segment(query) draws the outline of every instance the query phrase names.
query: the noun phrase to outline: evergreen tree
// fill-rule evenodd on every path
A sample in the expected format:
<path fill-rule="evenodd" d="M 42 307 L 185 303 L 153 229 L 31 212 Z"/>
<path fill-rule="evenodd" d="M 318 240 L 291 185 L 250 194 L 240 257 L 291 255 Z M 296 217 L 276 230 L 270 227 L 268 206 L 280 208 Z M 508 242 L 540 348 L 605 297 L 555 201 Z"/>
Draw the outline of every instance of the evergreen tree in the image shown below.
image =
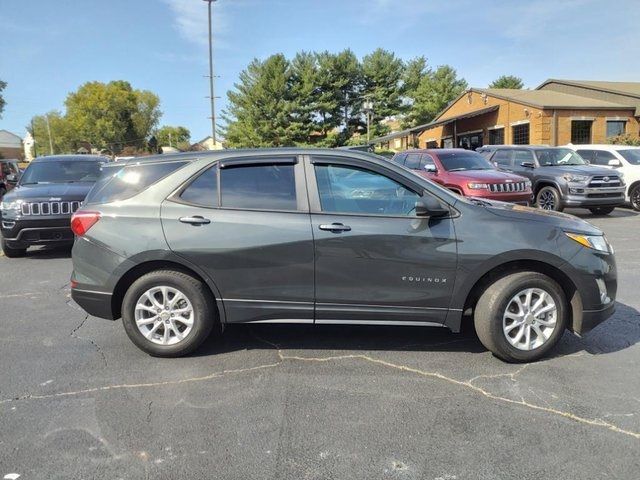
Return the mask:
<path fill-rule="evenodd" d="M 489 88 L 519 89 L 522 89 L 524 86 L 522 79 L 516 76 L 510 75 L 502 75 L 492 82 L 489 86 Z"/>

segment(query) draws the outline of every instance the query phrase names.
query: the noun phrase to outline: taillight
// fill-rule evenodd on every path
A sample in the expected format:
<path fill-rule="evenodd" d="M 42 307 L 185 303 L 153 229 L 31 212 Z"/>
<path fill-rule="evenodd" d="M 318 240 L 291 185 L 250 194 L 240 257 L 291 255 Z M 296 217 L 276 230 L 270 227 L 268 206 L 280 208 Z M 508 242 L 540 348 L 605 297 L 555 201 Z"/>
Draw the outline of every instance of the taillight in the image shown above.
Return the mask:
<path fill-rule="evenodd" d="M 100 212 L 90 211 L 83 211 L 79 210 L 72 215 L 71 222 L 71 229 L 75 235 L 80 236 L 80 237 L 86 234 L 87 231 L 96 223 L 100 220 L 101 216 Z"/>

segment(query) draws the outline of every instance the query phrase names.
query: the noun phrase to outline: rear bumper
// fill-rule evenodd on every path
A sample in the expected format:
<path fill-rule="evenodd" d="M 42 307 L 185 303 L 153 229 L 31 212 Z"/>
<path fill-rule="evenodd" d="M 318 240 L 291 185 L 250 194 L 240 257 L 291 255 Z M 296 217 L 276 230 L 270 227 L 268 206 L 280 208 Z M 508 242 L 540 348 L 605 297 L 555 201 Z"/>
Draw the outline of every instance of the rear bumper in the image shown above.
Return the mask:
<path fill-rule="evenodd" d="M 71 298 L 90 315 L 101 318 L 111 320 L 115 320 L 112 310 L 112 295 L 108 293 L 71 288 Z"/>

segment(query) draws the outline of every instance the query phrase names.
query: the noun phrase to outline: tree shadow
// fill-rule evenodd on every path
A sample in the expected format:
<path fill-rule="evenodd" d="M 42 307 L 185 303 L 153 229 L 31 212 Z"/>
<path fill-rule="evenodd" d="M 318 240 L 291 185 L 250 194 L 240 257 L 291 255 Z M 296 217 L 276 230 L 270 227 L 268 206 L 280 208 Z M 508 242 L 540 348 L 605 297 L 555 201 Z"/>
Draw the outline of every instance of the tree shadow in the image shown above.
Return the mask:
<path fill-rule="evenodd" d="M 371 351 L 404 351 L 484 353 L 488 350 L 481 344 L 472 328 L 463 329 L 463 333 L 453 333 L 446 328 L 432 327 L 309 325 L 279 324 L 232 324 L 226 326 L 223 338 L 211 338 L 195 352 L 193 356 L 207 356 L 241 350 L 261 349 L 302 350 L 318 350 L 337 351 L 345 353 Z M 616 313 L 609 319 L 580 338 L 567 331 L 549 357 L 560 357 L 584 351 L 593 355 L 613 353 L 630 347 L 640 342 L 640 314 L 636 309 L 618 302 Z"/>

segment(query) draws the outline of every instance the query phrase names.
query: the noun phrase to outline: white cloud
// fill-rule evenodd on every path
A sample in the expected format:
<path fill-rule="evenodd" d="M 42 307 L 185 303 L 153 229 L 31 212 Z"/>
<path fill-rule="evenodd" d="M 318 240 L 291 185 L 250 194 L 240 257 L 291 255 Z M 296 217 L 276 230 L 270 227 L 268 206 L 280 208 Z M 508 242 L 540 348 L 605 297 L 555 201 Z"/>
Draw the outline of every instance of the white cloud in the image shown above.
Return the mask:
<path fill-rule="evenodd" d="M 208 29 L 207 4 L 201 0 L 163 0 L 170 8 L 174 16 L 174 26 L 185 40 L 205 48 L 208 44 Z M 214 44 L 218 47 L 222 46 L 224 34 L 227 32 L 228 21 L 224 4 L 220 2 L 214 2 L 212 6 L 213 14 Z"/>

